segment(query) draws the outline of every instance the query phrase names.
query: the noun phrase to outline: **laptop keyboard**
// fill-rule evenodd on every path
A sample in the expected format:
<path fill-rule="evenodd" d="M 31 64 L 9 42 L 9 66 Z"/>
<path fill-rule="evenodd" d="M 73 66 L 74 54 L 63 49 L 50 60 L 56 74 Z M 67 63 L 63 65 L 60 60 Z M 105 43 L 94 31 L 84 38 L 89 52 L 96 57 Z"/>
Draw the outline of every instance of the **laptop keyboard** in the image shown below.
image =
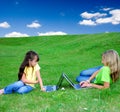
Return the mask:
<path fill-rule="evenodd" d="M 47 92 L 54 91 L 56 90 L 56 86 L 45 86 L 45 88 Z"/>

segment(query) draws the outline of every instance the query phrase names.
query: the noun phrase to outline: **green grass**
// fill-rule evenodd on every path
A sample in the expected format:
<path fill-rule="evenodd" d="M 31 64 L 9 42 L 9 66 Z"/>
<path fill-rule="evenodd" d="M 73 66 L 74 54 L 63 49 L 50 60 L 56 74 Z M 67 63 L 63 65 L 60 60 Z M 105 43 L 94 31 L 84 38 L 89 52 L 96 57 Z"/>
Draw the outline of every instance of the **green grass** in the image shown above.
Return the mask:
<path fill-rule="evenodd" d="M 0 89 L 11 83 L 17 80 L 18 69 L 23 59 L 25 54 L 28 50 L 32 50 L 36 51 L 39 55 L 40 59 L 39 63 L 41 67 L 41 74 L 43 81 L 44 85 L 48 85 L 48 84 L 52 85 L 56 84 L 62 72 L 65 72 L 76 84 L 75 80 L 76 76 L 78 76 L 81 71 L 88 68 L 96 66 L 101 65 L 101 55 L 104 51 L 109 49 L 113 49 L 117 50 L 120 55 L 120 33 L 103 33 L 101 34 L 77 35 L 55 36 L 34 37 L 26 38 L 0 38 Z M 23 95 L 16 94 L 8 95 L 0 95 L 0 112 L 119 112 L 120 110 L 120 90 L 119 92 L 120 84 L 120 80 L 113 84 L 110 89 L 103 90 L 93 89 L 89 89 L 75 90 L 70 87 L 68 83 L 64 81 L 63 84 L 66 90 L 60 90 L 53 92 L 48 93 L 40 91 L 38 84 L 35 90 L 27 94 Z"/>

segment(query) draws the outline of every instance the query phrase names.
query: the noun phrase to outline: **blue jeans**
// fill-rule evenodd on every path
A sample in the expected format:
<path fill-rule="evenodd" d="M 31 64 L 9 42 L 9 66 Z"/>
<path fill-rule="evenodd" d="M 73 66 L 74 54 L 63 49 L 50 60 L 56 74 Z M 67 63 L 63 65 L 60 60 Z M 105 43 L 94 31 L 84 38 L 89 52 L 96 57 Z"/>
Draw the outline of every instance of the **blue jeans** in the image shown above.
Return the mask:
<path fill-rule="evenodd" d="M 33 87 L 30 86 L 25 84 L 21 81 L 18 81 L 14 83 L 9 85 L 4 88 L 4 94 L 10 94 L 14 92 L 21 94 L 27 93 L 31 91 L 32 89 L 33 91 Z"/>
<path fill-rule="evenodd" d="M 81 71 L 79 76 L 76 77 L 76 81 L 79 82 L 84 81 L 89 79 L 91 75 L 102 67 L 103 66 L 96 66 L 98 67 L 90 68 L 86 70 Z M 92 83 L 94 80 L 93 78 Z"/>

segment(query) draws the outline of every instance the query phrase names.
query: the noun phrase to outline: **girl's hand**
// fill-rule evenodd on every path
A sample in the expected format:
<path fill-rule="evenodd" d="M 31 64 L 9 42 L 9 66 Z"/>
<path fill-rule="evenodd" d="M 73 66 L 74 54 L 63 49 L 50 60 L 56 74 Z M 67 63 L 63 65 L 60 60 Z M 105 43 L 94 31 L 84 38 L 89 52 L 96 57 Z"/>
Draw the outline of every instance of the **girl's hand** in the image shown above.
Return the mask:
<path fill-rule="evenodd" d="M 88 80 L 84 81 L 81 81 L 80 84 L 81 87 L 84 83 L 90 83 L 90 81 Z"/>
<path fill-rule="evenodd" d="M 86 81 L 81 81 L 80 84 L 81 87 L 85 82 Z"/>
<path fill-rule="evenodd" d="M 86 82 L 82 84 L 81 87 L 92 87 L 92 84 L 90 83 Z"/>
<path fill-rule="evenodd" d="M 47 90 L 43 87 L 42 86 L 41 91 L 45 92 Z"/>
<path fill-rule="evenodd" d="M 91 85 L 89 80 L 84 81 L 80 82 L 80 86 L 83 87 L 90 87 Z"/>
<path fill-rule="evenodd" d="M 38 79 L 37 81 L 36 79 L 35 84 L 39 83 Z"/>

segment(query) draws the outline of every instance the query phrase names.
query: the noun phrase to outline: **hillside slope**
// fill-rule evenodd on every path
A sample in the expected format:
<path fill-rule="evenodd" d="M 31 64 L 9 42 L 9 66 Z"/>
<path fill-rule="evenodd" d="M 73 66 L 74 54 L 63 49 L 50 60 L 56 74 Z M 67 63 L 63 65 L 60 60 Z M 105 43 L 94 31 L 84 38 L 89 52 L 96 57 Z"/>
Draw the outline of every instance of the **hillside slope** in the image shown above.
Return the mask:
<path fill-rule="evenodd" d="M 41 74 L 43 81 L 44 85 L 52 85 L 56 84 L 62 72 L 65 72 L 72 80 L 72 81 L 76 83 L 75 80 L 76 76 L 80 73 L 81 70 L 96 66 L 101 64 L 101 55 L 104 51 L 109 49 L 113 49 L 117 50 L 120 55 L 120 33 L 104 33 L 102 34 L 78 35 L 54 36 L 37 37 L 21 38 L 0 38 L 0 89 L 13 82 L 17 80 L 18 69 L 23 59 L 25 54 L 28 50 L 32 50 L 36 51 L 39 55 L 40 59 L 39 63 L 41 67 Z M 40 91 L 39 86 L 40 85 L 36 85 L 36 89 L 28 94 L 22 95 L 17 94 L 7 95 L 0 95 L 0 112 L 57 112 L 86 112 L 84 111 L 93 112 L 120 112 L 120 105 L 119 101 L 120 97 L 120 92 L 118 88 L 120 88 L 120 79 L 114 84 L 112 85 L 110 89 L 105 90 L 91 89 L 82 89 L 77 91 L 70 87 L 68 83 L 64 81 L 62 86 L 64 86 L 66 90 L 59 90 L 55 92 L 46 93 Z"/>
<path fill-rule="evenodd" d="M 74 77 L 78 74 L 80 70 L 99 65 L 101 64 L 101 53 L 109 49 L 113 49 L 117 50 L 120 55 L 120 33 L 102 33 L 104 34 L 100 34 L 80 35 L 76 35 L 56 36 L 37 37 L 25 38 L 0 38 L 0 58 L 1 56 L 0 62 L 3 66 L 2 67 L 2 71 L 4 71 L 4 68 L 8 65 L 13 65 L 15 68 L 15 72 L 17 72 L 17 70 L 25 54 L 28 50 L 34 50 L 39 54 L 41 59 L 40 62 L 40 66 L 41 64 L 43 74 L 47 74 L 44 76 L 46 77 L 50 74 L 56 75 L 60 75 L 63 72 L 69 73 Z M 1 73 L 4 74 L 6 73 Z"/>

